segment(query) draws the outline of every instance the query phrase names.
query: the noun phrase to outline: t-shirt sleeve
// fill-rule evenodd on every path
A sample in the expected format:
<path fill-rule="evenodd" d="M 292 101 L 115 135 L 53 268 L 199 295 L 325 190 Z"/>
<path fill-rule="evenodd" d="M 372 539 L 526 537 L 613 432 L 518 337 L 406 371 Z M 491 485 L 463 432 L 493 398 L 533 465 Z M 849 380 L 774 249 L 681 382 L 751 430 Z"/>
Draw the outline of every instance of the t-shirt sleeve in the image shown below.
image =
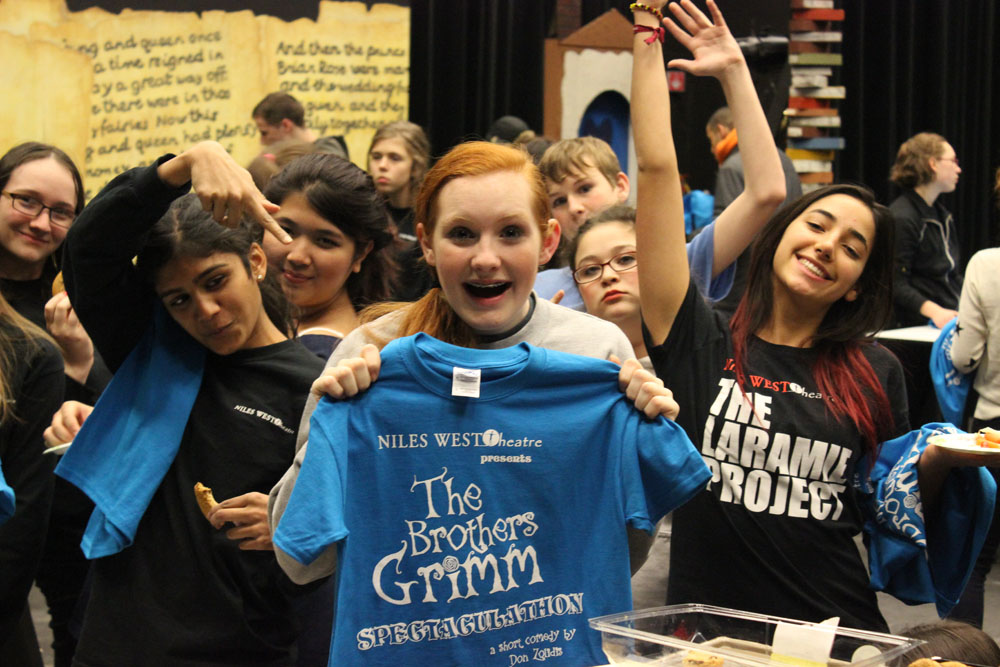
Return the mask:
<path fill-rule="evenodd" d="M 907 432 L 911 429 L 904 373 L 901 365 L 896 356 L 880 345 L 876 344 L 870 362 L 881 381 L 888 400 L 892 419 L 891 429 L 884 435 L 883 440 L 899 436 Z"/>
<path fill-rule="evenodd" d="M 705 410 L 718 390 L 717 381 L 729 354 L 728 330 L 721 315 L 708 306 L 692 283 L 689 288 L 666 339 L 657 346 L 644 327 L 647 350 L 656 374 L 672 392 L 681 409 L 676 421 L 696 440 L 702 429 Z"/>
<path fill-rule="evenodd" d="M 149 232 L 168 210 L 172 202 L 189 191 L 189 184 L 174 189 L 158 179 L 157 167 L 174 156 L 166 154 L 151 166 L 135 168 L 116 176 L 86 206 L 67 233 L 62 256 L 62 271 L 73 308 L 110 370 L 117 371 L 152 322 L 154 308 L 159 299 L 133 263 L 133 259 L 145 245 Z"/>
<path fill-rule="evenodd" d="M 301 563 L 307 565 L 317 558 L 327 547 L 346 537 L 349 532 L 344 518 L 346 486 L 346 451 L 348 416 L 351 403 L 322 400 L 313 414 L 309 446 L 287 505 L 274 533 L 274 545 Z"/>
<path fill-rule="evenodd" d="M 663 378 L 661 369 L 665 370 L 672 358 L 676 362 L 676 354 L 688 354 L 693 350 L 718 343 L 723 337 L 722 326 L 716 313 L 707 305 L 695 286 L 691 283 L 666 339 L 662 341 L 653 341 L 647 329 L 643 327 L 644 339 L 652 361 L 659 377 Z"/>
<path fill-rule="evenodd" d="M 626 521 L 635 527 L 651 533 L 656 523 L 661 517 L 685 503 L 706 485 L 711 475 L 709 470 L 685 433 L 678 425 L 661 417 L 651 422 L 629 408 L 629 413 L 625 415 L 622 470 L 625 483 Z"/>
<path fill-rule="evenodd" d="M 689 242 L 686 247 L 692 282 L 696 285 L 700 293 L 712 301 L 717 301 L 726 297 L 732 287 L 735 274 L 735 263 L 729 265 L 721 272 L 713 278 L 714 254 L 714 237 L 715 225 L 714 220 Z"/>

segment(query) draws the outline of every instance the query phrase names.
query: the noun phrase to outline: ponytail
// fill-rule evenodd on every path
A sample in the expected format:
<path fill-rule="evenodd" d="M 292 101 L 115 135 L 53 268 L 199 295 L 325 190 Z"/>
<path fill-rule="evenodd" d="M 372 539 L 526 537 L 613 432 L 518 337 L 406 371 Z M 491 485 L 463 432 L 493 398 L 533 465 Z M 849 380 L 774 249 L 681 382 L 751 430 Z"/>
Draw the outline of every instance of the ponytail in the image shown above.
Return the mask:
<path fill-rule="evenodd" d="M 362 323 L 368 323 L 384 315 L 399 311 L 401 320 L 400 327 L 393 337 L 403 337 L 422 332 L 449 344 L 464 347 L 478 347 L 478 338 L 472 328 L 459 317 L 447 301 L 440 287 L 433 287 L 417 302 L 391 302 L 375 304 L 364 309 L 360 315 Z M 391 339 L 384 339 L 366 326 L 364 329 L 368 339 L 382 349 Z"/>

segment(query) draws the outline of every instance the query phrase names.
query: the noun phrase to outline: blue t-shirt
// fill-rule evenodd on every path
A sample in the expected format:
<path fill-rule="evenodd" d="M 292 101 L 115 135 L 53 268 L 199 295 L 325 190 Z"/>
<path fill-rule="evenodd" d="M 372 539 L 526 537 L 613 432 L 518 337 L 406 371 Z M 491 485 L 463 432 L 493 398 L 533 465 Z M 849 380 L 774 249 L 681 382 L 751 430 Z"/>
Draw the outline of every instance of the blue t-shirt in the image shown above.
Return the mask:
<path fill-rule="evenodd" d="M 714 236 L 715 226 L 713 222 L 708 225 L 686 245 L 691 278 L 701 293 L 712 302 L 726 298 L 732 286 L 735 273 L 735 263 L 725 268 L 718 276 L 712 277 L 714 258 Z M 585 313 L 585 306 L 569 267 L 541 271 L 537 274 L 534 290 L 541 298 L 550 299 L 560 290 L 564 291 L 565 295 L 559 304 Z"/>
<path fill-rule="evenodd" d="M 330 544 L 338 543 L 338 601 L 330 665 L 481 664 L 508 667 L 516 661 L 546 659 L 557 665 L 605 664 L 598 633 L 587 628 L 588 618 L 632 608 L 626 522 L 649 532 L 660 517 L 684 502 L 707 484 L 709 472 L 682 429 L 665 419 L 646 420 L 618 390 L 615 364 L 521 344 L 500 350 L 474 350 L 447 345 L 422 333 L 395 341 L 383 349 L 381 374 L 370 390 L 347 402 L 321 401 L 313 415 L 307 454 L 273 542 L 286 553 L 307 565 Z M 461 368 L 479 372 L 478 398 L 454 397 L 451 391 L 476 385 Z"/>

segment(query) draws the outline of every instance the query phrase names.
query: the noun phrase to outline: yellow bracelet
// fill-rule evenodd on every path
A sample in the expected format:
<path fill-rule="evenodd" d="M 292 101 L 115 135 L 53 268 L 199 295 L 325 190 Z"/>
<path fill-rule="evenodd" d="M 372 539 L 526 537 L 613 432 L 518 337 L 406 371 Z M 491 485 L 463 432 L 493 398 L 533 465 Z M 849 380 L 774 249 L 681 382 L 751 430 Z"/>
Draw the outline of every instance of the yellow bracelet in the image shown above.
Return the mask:
<path fill-rule="evenodd" d="M 660 10 L 639 2 L 630 3 L 629 9 L 634 13 L 637 11 L 645 11 L 655 16 L 661 23 L 665 18 Z"/>

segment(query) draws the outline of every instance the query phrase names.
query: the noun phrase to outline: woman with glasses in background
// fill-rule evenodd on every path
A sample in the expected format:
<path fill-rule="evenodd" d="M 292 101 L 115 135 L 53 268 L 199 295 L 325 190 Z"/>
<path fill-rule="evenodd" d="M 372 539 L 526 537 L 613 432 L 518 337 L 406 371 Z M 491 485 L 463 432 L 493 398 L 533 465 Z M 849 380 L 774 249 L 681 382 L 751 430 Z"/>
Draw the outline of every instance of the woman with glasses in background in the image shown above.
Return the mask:
<path fill-rule="evenodd" d="M 926 323 L 929 319 L 939 328 L 956 316 L 962 284 L 958 238 L 955 222 L 952 215 L 939 200 L 940 195 L 955 191 L 961 170 L 954 148 L 940 135 L 924 131 L 905 141 L 899 149 L 890 173 L 891 181 L 905 190 L 889 206 L 896 220 L 896 241 L 894 287 L 897 326 L 911 326 Z"/>
<path fill-rule="evenodd" d="M 111 376 L 94 351 L 93 344 L 76 317 L 66 294 L 61 287 L 52 288 L 59 270 L 59 250 L 73 221 L 84 205 L 84 191 L 80 173 L 71 158 L 57 147 L 39 142 L 26 142 L 13 147 L 0 158 L 0 291 L 16 312 L 40 328 L 47 329 L 59 346 L 65 366 L 65 398 L 93 404 Z M 56 665 L 68 665 L 72 658 L 75 643 L 67 629 L 87 569 L 87 563 L 78 546 L 91 509 L 91 503 L 72 486 L 56 479 L 49 529 L 37 581 L 47 600 L 52 619 Z"/>

